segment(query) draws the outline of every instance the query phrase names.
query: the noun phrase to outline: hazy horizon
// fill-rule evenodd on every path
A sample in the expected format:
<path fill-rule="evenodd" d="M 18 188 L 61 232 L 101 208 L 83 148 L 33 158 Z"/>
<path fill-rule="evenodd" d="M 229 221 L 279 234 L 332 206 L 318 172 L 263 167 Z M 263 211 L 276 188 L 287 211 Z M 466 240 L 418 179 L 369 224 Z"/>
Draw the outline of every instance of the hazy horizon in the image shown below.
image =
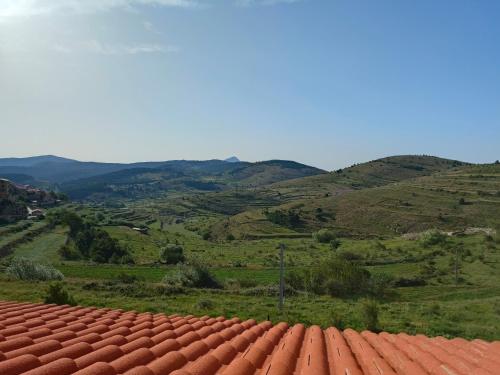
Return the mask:
<path fill-rule="evenodd" d="M 52 154 L 79 160 L 106 162 L 126 162 L 185 159 L 202 160 L 233 156 L 249 161 L 276 159 L 292 160 L 328 170 L 396 154 L 424 154 L 477 163 L 492 162 L 499 158 L 500 120 L 500 49 L 500 2 L 455 0 L 407 2 L 382 1 L 246 0 L 22 0 L 9 0 L 0 2 L 0 122 L 2 158 Z"/>
<path fill-rule="evenodd" d="M 321 168 L 320 166 L 305 163 L 299 160 L 287 159 L 267 159 L 243 160 L 236 155 L 232 155 L 225 157 L 218 157 L 203 159 L 191 159 L 187 158 L 171 159 L 143 160 L 124 161 L 124 162 L 119 161 L 97 160 L 82 160 L 69 157 L 63 155 L 45 154 L 43 155 L 32 155 L 16 157 L 4 156 L 0 156 L 0 159 L 9 159 L 11 158 L 16 159 L 40 157 L 45 157 L 50 156 L 73 160 L 81 162 L 100 163 L 106 163 L 129 164 L 149 162 L 160 162 L 177 161 L 181 160 L 186 161 L 200 161 L 219 160 L 223 161 L 232 157 L 237 157 L 240 162 L 262 162 L 272 160 L 285 160 L 292 161 L 325 170 L 326 171 L 334 171 L 334 169 Z M 349 167 L 355 164 L 363 163 L 378 159 L 387 157 L 406 156 L 408 155 L 437 157 L 452 160 L 456 160 L 462 162 L 477 164 L 488 164 L 496 162 L 498 159 L 482 163 L 478 163 L 466 160 L 462 160 L 450 158 L 446 158 L 439 155 L 415 154 L 400 154 L 396 155 L 386 155 L 379 158 L 359 161 L 346 164 L 340 166 L 336 169 L 341 168 L 341 169 Z"/>

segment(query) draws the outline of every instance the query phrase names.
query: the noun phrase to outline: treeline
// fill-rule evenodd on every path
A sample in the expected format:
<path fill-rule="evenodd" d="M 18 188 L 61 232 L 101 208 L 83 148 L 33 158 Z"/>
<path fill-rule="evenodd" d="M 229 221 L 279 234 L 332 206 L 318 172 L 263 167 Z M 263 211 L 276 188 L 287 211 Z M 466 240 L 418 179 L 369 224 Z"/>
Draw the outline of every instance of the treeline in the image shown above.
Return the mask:
<path fill-rule="evenodd" d="M 92 222 L 86 221 L 80 216 L 74 212 L 67 210 L 59 210 L 49 213 L 47 218 L 51 225 L 63 224 L 69 226 L 68 242 L 58 250 L 62 258 L 69 260 L 78 260 L 80 259 L 91 260 L 98 263 L 108 263 L 127 264 L 134 263 L 132 256 L 128 250 L 119 244 L 117 240 L 112 238 L 106 231 L 98 227 Z"/>

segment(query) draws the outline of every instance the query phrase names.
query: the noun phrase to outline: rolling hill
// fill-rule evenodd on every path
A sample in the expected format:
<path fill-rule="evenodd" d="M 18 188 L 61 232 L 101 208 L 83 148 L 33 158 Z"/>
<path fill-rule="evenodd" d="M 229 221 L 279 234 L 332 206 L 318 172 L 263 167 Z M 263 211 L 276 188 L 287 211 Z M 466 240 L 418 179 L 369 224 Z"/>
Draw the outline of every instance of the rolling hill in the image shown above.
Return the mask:
<path fill-rule="evenodd" d="M 242 162 L 233 157 L 229 161 L 217 160 L 196 161 L 184 160 L 177 160 L 158 162 L 145 162 L 128 164 L 84 162 L 49 155 L 36 157 L 0 159 L 0 177 L 6 177 L 18 183 L 28 183 L 35 186 L 48 187 L 65 192 L 73 199 L 90 199 L 127 198 L 134 199 L 158 196 L 166 192 L 205 191 L 219 191 L 237 186 L 246 188 L 255 187 L 295 178 L 325 173 L 325 171 L 291 161 L 273 160 L 254 163 Z"/>
<path fill-rule="evenodd" d="M 245 188 L 257 187 L 278 181 L 316 174 L 326 173 L 320 169 L 289 161 L 270 161 L 254 163 L 240 162 L 228 162 L 217 160 L 207 161 L 179 161 L 165 162 L 161 167 L 153 168 L 133 168 L 60 184 L 60 189 L 75 199 L 134 198 L 143 198 L 161 196 L 167 192 L 220 191 L 234 187 Z"/>
<path fill-rule="evenodd" d="M 379 236 L 389 236 L 435 228 L 451 231 L 459 231 L 469 227 L 500 227 L 500 164 L 474 165 L 435 158 L 423 157 L 413 158 L 414 164 L 407 164 L 408 156 L 383 159 L 351 167 L 341 171 L 274 184 L 268 188 L 277 191 L 285 202 L 267 209 L 257 208 L 238 213 L 228 218 L 222 219 L 212 227 L 214 238 L 225 238 L 230 234 L 238 238 L 272 236 L 293 236 L 311 232 L 323 228 L 331 228 L 342 236 L 374 237 Z M 275 218 L 297 213 L 301 221 L 292 226 Z"/>

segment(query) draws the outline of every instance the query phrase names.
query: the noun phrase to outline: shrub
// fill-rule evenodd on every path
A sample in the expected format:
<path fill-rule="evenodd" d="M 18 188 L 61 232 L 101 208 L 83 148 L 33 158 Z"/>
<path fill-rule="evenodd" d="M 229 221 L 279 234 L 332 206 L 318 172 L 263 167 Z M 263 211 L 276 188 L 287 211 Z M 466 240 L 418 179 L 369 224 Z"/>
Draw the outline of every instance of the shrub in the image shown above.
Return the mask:
<path fill-rule="evenodd" d="M 207 266 L 197 261 L 190 261 L 190 264 L 178 264 L 176 271 L 173 274 L 165 276 L 164 283 L 171 286 L 175 286 L 199 288 L 220 288 L 220 284 L 216 278 L 212 275 Z"/>
<path fill-rule="evenodd" d="M 431 230 L 422 234 L 421 238 L 421 242 L 424 247 L 427 247 L 437 245 L 442 245 L 446 243 L 447 241 L 447 236 L 439 231 L 437 230 Z"/>
<path fill-rule="evenodd" d="M 38 281 L 63 280 L 64 276 L 60 271 L 48 265 L 44 265 L 40 264 L 28 259 L 24 258 L 14 258 L 9 266 L 6 270 L 6 274 L 11 277 L 19 280 Z"/>
<path fill-rule="evenodd" d="M 286 276 L 286 282 L 291 288 L 317 294 L 327 294 L 340 297 L 347 296 L 372 294 L 372 286 L 370 282 L 370 273 L 365 269 L 358 265 L 348 261 L 340 257 L 335 257 L 324 262 L 318 267 L 297 271 L 288 272 Z"/>
<path fill-rule="evenodd" d="M 346 326 L 341 314 L 340 314 L 336 312 L 332 312 L 330 319 L 331 325 L 331 326 L 335 327 L 340 330 L 344 330 Z"/>
<path fill-rule="evenodd" d="M 314 233 L 313 232 L 313 237 L 317 242 L 322 243 L 329 243 L 334 240 L 336 240 L 336 236 L 334 232 L 332 230 L 326 229 L 320 229 L 320 230 Z"/>
<path fill-rule="evenodd" d="M 427 283 L 424 278 L 416 276 L 412 278 L 409 278 L 401 277 L 394 281 L 394 286 L 399 287 L 408 287 L 425 286 Z"/>
<path fill-rule="evenodd" d="M 139 281 L 139 277 L 135 275 L 129 274 L 126 273 L 122 271 L 116 276 L 116 280 L 119 282 L 126 284 L 132 284 L 138 281 Z"/>
<path fill-rule="evenodd" d="M 373 274 L 369 280 L 370 290 L 370 294 L 378 298 L 383 298 L 388 297 L 389 292 L 394 283 L 394 278 L 390 275 L 382 273 L 378 274 Z"/>
<path fill-rule="evenodd" d="M 293 228 L 299 226 L 302 222 L 300 215 L 300 212 L 293 210 L 278 210 L 272 211 L 264 210 L 264 214 L 269 221 L 275 224 L 287 227 Z"/>
<path fill-rule="evenodd" d="M 212 300 L 206 299 L 202 299 L 197 302 L 197 307 L 200 309 L 204 309 L 204 310 L 208 309 L 212 309 L 214 306 L 214 304 Z"/>
<path fill-rule="evenodd" d="M 340 247 L 341 243 L 341 241 L 337 239 L 334 239 L 330 241 L 330 248 L 333 250 L 339 249 L 337 248 Z"/>
<path fill-rule="evenodd" d="M 363 268 L 350 262 L 339 259 L 327 262 L 322 267 L 321 272 L 325 275 L 327 275 L 327 279 L 325 283 L 327 293 L 333 296 L 351 296 L 357 294 L 363 294 L 368 291 L 369 285 L 370 273 Z"/>
<path fill-rule="evenodd" d="M 81 255 L 80 252 L 73 247 L 69 245 L 65 244 L 58 251 L 58 252 L 61 257 L 62 258 L 66 260 L 77 260 L 81 259 Z"/>
<path fill-rule="evenodd" d="M 363 301 L 361 305 L 362 318 L 366 329 L 371 331 L 375 331 L 375 332 L 379 330 L 379 324 L 378 315 L 379 311 L 378 304 L 373 300 L 368 299 Z"/>
<path fill-rule="evenodd" d="M 160 262 L 167 264 L 177 264 L 185 261 L 184 250 L 182 246 L 174 244 L 170 244 L 160 249 Z"/>
<path fill-rule="evenodd" d="M 77 304 L 76 303 L 75 299 L 64 289 L 64 285 L 61 283 L 50 284 L 43 302 L 50 304 L 65 305 L 69 305 L 73 306 Z"/>

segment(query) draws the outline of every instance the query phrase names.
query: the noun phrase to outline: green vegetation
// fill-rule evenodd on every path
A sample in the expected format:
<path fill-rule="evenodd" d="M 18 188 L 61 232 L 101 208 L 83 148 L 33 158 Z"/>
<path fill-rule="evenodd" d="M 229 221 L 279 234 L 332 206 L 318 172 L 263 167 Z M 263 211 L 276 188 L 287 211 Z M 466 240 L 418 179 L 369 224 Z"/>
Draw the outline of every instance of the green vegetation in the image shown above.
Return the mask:
<path fill-rule="evenodd" d="M 44 299 L 44 302 L 49 304 L 68 305 L 74 306 L 77 304 L 75 300 L 64 288 L 63 283 L 53 283 L 55 284 L 50 284 L 48 288 L 47 293 Z"/>
<path fill-rule="evenodd" d="M 362 301 L 362 308 L 363 320 L 365 325 L 368 330 L 376 332 L 379 331 L 379 318 L 378 320 L 379 311 L 378 304 L 373 300 L 367 300 Z"/>
<path fill-rule="evenodd" d="M 253 171 L 234 169 L 219 171 L 218 184 L 226 178 L 223 191 L 173 190 L 163 196 L 144 194 L 144 199 L 126 195 L 112 201 L 66 204 L 63 210 L 50 210 L 45 220 L 28 224 L 20 222 L 0 227 L 0 249 L 7 244 L 9 251 L 0 254 L 0 298 L 27 301 L 76 301 L 80 304 L 157 312 L 265 319 L 338 327 L 488 339 L 500 339 L 500 217 L 500 170 L 498 165 L 469 165 L 442 159 L 419 156 L 390 158 L 358 165 L 335 172 L 269 184 L 251 186 L 233 185 L 234 181 L 266 181 L 270 167 L 283 171 L 284 164 L 253 167 Z M 25 257 L 37 264 L 51 264 L 64 275 L 65 284 L 49 288 L 51 282 L 26 280 L 8 276 L 6 271 L 13 258 Z M 284 311 L 278 311 L 279 243 L 285 244 L 286 297 Z M 234 172 L 235 177 L 230 182 L 228 175 Z M 144 186 L 129 184 L 139 190 Z"/>
<path fill-rule="evenodd" d="M 160 262 L 167 264 L 176 264 L 181 263 L 185 261 L 184 250 L 182 246 L 173 244 L 168 244 L 168 245 L 160 249 Z"/>
<path fill-rule="evenodd" d="M 199 288 L 219 288 L 220 284 L 219 283 L 208 268 L 197 260 L 192 260 L 187 264 L 179 264 L 175 272 L 166 276 L 163 281 L 166 284 L 167 288 L 180 288 L 184 287 Z"/>
<path fill-rule="evenodd" d="M 61 247 L 59 251 L 62 258 L 68 260 L 89 259 L 98 263 L 132 263 L 133 260 L 126 249 L 120 245 L 118 241 L 110 236 L 108 232 L 96 227 L 91 221 L 85 221 L 77 214 L 71 211 L 64 210 L 62 211 L 55 211 L 49 220 L 52 224 L 59 223 L 69 226 L 69 232 L 68 237 L 71 242 Z"/>
<path fill-rule="evenodd" d="M 22 280 L 35 281 L 62 280 L 64 277 L 62 273 L 56 269 L 48 265 L 44 265 L 36 263 L 30 259 L 20 258 L 14 258 L 9 265 L 6 270 L 6 275 L 14 279 Z"/>

